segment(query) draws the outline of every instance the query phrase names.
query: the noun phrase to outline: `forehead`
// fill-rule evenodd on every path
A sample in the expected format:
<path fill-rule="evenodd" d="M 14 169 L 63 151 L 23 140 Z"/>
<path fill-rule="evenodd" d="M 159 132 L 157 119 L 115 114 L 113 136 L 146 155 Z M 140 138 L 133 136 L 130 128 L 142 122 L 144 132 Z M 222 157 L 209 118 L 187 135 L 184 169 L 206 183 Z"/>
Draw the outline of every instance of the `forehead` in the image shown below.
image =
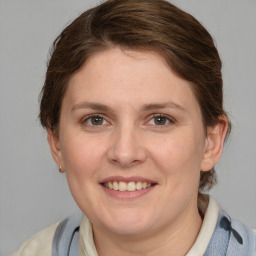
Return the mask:
<path fill-rule="evenodd" d="M 185 107 L 190 108 L 189 104 L 198 104 L 192 91 L 190 83 L 176 75 L 170 68 L 162 57 L 158 53 L 132 50 L 122 50 L 119 48 L 112 49 L 100 52 L 91 56 L 80 70 L 72 76 L 64 100 L 67 98 L 75 105 L 81 101 L 101 101 L 99 102 L 113 105 L 116 103 L 121 103 L 130 105 L 132 101 L 134 105 L 147 104 L 154 102 L 169 101 L 175 101 Z"/>

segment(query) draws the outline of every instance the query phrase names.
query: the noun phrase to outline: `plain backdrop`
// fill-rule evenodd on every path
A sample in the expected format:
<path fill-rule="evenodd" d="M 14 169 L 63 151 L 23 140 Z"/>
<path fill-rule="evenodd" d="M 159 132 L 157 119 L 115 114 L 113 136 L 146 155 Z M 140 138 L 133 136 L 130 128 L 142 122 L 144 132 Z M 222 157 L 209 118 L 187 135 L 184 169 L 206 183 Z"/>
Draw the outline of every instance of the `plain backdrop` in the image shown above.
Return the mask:
<path fill-rule="evenodd" d="M 74 19 L 83 11 L 99 2 L 91 0 L 46 0 L 42 1 L 28 0 L 0 0 L 0 161 L 1 165 L 0 174 L 0 256 L 9 255 L 34 233 L 74 212 L 76 208 L 67 186 L 65 176 L 58 173 L 58 169 L 51 157 L 46 140 L 46 133 L 40 126 L 38 119 L 38 96 L 44 80 L 49 47 L 53 41 L 69 21 Z M 235 218 L 243 220 L 247 225 L 256 227 L 256 114 L 256 69 L 256 0 L 175 0 L 171 2 L 192 14 L 201 21 L 213 36 L 223 61 L 224 90 L 225 94 L 225 106 L 230 115 L 233 125 L 232 135 L 225 148 L 223 157 L 217 167 L 219 183 L 211 193 L 224 208 Z"/>

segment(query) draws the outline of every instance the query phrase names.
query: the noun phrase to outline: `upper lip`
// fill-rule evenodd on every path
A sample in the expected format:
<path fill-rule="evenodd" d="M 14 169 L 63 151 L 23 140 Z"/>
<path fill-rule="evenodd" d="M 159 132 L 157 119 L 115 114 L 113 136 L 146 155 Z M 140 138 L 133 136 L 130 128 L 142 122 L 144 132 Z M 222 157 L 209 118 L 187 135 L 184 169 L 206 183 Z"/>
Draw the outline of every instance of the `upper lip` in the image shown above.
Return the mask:
<path fill-rule="evenodd" d="M 115 182 L 120 182 L 120 181 L 128 183 L 129 182 L 140 182 L 138 181 L 143 182 L 145 182 L 153 184 L 157 183 L 157 182 L 150 179 L 137 176 L 126 177 L 120 176 L 110 176 L 106 178 L 105 178 L 98 183 L 102 183 L 111 182 L 117 181 Z"/>

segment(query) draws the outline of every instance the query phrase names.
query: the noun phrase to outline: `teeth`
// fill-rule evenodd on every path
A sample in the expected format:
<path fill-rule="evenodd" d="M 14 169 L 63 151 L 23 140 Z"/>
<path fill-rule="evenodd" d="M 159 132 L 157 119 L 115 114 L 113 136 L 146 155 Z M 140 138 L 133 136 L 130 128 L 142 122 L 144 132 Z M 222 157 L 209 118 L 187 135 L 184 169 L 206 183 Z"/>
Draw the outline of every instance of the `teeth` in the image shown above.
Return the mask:
<path fill-rule="evenodd" d="M 111 189 L 113 189 L 113 184 L 110 182 L 106 183 L 108 184 L 108 188 Z"/>
<path fill-rule="evenodd" d="M 114 190 L 118 190 L 119 188 L 119 186 L 117 182 L 115 180 L 113 183 L 113 188 Z"/>
<path fill-rule="evenodd" d="M 151 183 L 143 182 L 136 182 L 132 181 L 127 183 L 122 181 L 119 182 L 115 181 L 113 182 L 107 182 L 103 184 L 103 186 L 112 190 L 119 191 L 126 191 L 133 192 L 133 191 L 145 189 L 151 187 L 152 185 Z"/>
<path fill-rule="evenodd" d="M 127 184 L 124 182 L 119 182 L 119 191 L 126 191 L 127 189 Z"/>
<path fill-rule="evenodd" d="M 142 188 L 142 182 L 137 182 L 136 187 L 137 190 L 141 190 Z"/>
<path fill-rule="evenodd" d="M 127 190 L 130 191 L 135 191 L 136 189 L 136 187 L 135 182 L 129 182 L 127 185 Z"/>

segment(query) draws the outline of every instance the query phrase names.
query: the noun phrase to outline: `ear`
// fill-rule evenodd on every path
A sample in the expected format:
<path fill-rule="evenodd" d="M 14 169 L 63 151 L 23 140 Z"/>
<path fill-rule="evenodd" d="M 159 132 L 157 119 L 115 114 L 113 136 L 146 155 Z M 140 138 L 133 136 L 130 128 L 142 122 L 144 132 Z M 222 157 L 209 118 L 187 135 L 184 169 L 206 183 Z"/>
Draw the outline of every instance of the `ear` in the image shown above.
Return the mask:
<path fill-rule="evenodd" d="M 60 166 L 64 167 L 63 164 L 62 155 L 59 143 L 59 138 L 54 134 L 52 130 L 48 128 L 47 131 L 47 138 L 50 148 L 52 155 L 57 165 Z"/>
<path fill-rule="evenodd" d="M 222 154 L 225 138 L 227 133 L 228 125 L 228 121 L 227 117 L 223 115 L 219 118 L 219 122 L 213 127 L 207 127 L 207 133 L 205 147 L 203 159 L 201 165 L 201 171 L 210 171 L 218 161 L 220 158 Z"/>

